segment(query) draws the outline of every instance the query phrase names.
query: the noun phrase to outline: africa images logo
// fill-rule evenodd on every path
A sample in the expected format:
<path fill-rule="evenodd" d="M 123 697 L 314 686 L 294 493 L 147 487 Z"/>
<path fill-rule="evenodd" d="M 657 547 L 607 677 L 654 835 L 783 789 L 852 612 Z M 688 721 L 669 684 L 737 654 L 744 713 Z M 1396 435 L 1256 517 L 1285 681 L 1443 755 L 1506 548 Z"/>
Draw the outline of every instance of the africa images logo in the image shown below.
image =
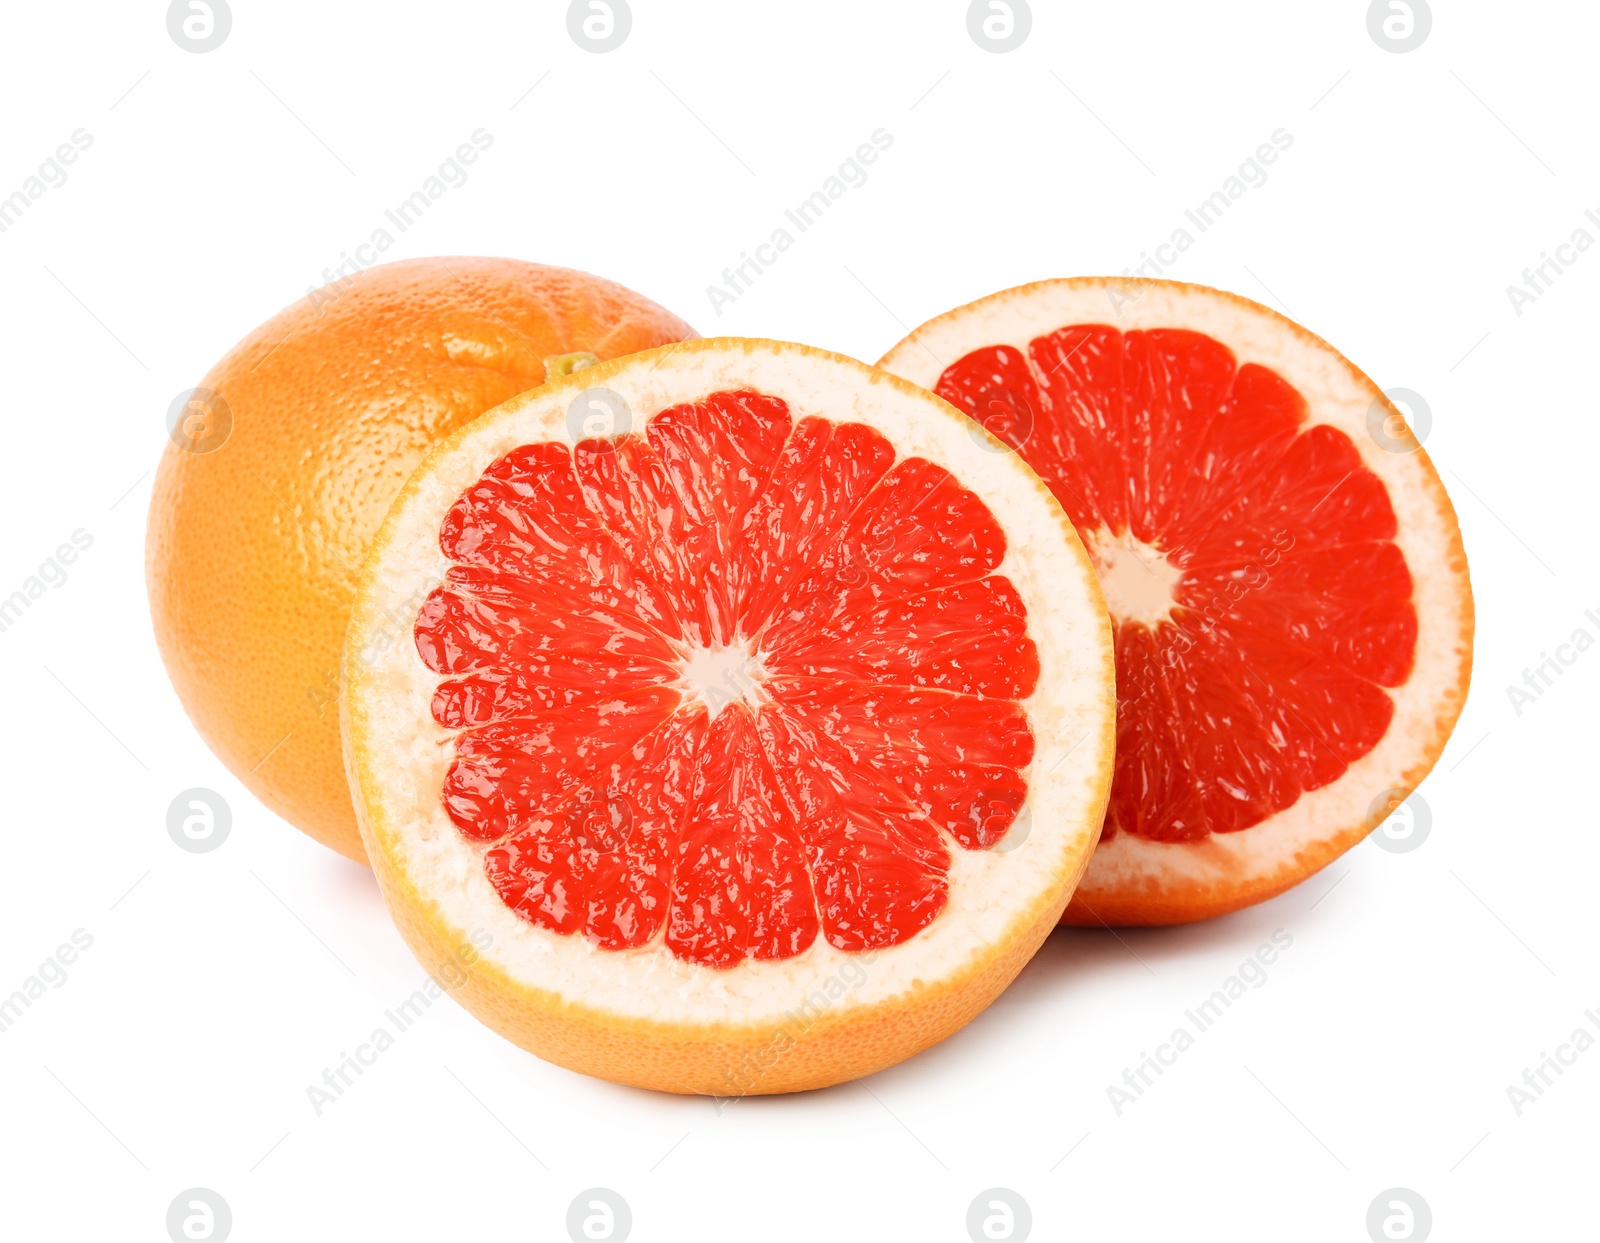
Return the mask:
<path fill-rule="evenodd" d="M 1228 1010 L 1251 991 L 1260 989 L 1269 981 L 1268 969 L 1294 942 L 1293 934 L 1279 928 L 1215 990 L 1195 1006 L 1184 1011 L 1184 1023 L 1175 1028 L 1167 1040 L 1156 1046 L 1154 1053 L 1141 1052 L 1139 1061 L 1132 1067 L 1123 1069 L 1122 1082 L 1108 1085 L 1104 1091 L 1117 1117 L 1142 1098 L 1160 1076 L 1175 1065 L 1181 1055 L 1196 1047 L 1201 1036 L 1210 1031 Z"/>

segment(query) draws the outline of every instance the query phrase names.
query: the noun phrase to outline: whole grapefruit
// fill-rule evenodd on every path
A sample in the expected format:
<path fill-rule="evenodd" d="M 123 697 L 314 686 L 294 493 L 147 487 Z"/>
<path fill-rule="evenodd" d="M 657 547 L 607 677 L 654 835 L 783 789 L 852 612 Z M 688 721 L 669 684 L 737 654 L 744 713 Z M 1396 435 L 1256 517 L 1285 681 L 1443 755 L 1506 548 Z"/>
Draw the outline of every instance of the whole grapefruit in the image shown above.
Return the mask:
<path fill-rule="evenodd" d="M 158 469 L 148 520 L 147 577 L 155 635 L 173 685 L 197 729 L 230 770 L 268 806 L 315 839 L 360 862 L 365 859 L 341 759 L 338 696 L 341 651 L 361 566 L 381 521 L 406 480 L 434 445 L 493 406 L 576 367 L 687 339 L 694 329 L 657 304 L 615 283 L 576 271 L 499 258 L 423 258 L 377 266 L 293 304 L 249 334 L 211 369 L 180 413 Z"/>

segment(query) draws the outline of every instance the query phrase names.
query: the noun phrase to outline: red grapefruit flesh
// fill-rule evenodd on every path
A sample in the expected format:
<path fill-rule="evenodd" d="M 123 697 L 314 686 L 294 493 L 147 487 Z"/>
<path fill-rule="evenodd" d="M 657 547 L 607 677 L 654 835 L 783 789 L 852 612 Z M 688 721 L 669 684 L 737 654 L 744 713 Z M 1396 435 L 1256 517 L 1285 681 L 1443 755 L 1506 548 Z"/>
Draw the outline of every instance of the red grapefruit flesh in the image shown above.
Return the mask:
<path fill-rule="evenodd" d="M 1087 856 L 1110 775 L 1112 648 L 1091 565 L 1050 493 L 999 445 L 976 449 L 964 418 L 923 391 L 835 355 L 772 343 L 709 341 L 598 366 L 500 407 L 431 457 L 396 506 L 369 566 L 347 650 L 347 752 L 368 847 L 398 920 L 426 962 L 483 928 L 494 941 L 466 1002 L 526 1048 L 596 1074 L 683 1091 L 776 1090 L 835 1081 L 895 1061 L 959 1026 L 1017 970 L 1057 917 Z M 871 962 L 821 1030 L 792 1032 L 793 1056 L 741 1087 L 726 1047 L 770 1044 L 818 986 Z M 588 435 L 570 413 L 598 402 L 624 418 L 610 435 Z M 672 1051 L 667 1070 L 630 1042 L 629 1031 Z M 386 643 L 410 600 L 407 643 Z"/>
<path fill-rule="evenodd" d="M 940 830 L 966 849 L 987 848 L 1005 834 L 1024 798 L 1034 739 L 1020 704 L 1037 686 L 1038 658 L 1015 587 L 998 573 L 1006 541 L 989 510 L 945 470 L 915 456 L 895 465 L 892 444 L 869 426 L 811 417 L 795 423 L 782 399 L 724 390 L 656 414 L 642 436 L 528 445 L 497 460 L 445 516 L 442 546 L 455 565 L 424 606 L 414 632 L 424 663 L 443 676 L 431 709 L 438 725 L 459 732 L 442 800 L 463 837 L 495 843 L 484 858 L 492 882 L 514 912 L 557 932 L 580 931 L 612 949 L 643 945 L 660 935 L 679 958 L 717 966 L 802 953 L 821 931 L 838 948 L 881 948 L 905 940 L 943 910 L 949 856 Z M 709 692 L 684 703 L 698 661 L 712 674 Z M 938 746 L 953 721 L 954 746 Z"/>
<path fill-rule="evenodd" d="M 1050 486 L 1092 553 L 1114 622 L 1119 706 L 1116 770 L 1100 847 L 1066 917 L 1069 923 L 1170 923 L 1222 913 L 1277 894 L 1353 845 L 1422 779 L 1442 749 L 1464 700 L 1471 656 L 1472 598 L 1455 515 L 1428 458 L 1377 386 L 1317 337 L 1265 308 L 1214 290 L 1171 282 L 1050 281 L 998 294 L 923 325 L 879 364 L 931 388 L 1011 445 Z"/>

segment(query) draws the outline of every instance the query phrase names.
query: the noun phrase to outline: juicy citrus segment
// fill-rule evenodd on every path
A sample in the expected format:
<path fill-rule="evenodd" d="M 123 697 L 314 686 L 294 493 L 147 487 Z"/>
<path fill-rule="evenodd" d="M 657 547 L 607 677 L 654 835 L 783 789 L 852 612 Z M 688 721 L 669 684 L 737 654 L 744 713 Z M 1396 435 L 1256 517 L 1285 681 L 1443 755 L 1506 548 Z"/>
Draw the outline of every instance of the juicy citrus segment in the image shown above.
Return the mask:
<path fill-rule="evenodd" d="M 748 707 L 736 702 L 714 720 L 699 758 L 692 801 L 679 843 L 666 945 L 680 959 L 726 968 L 747 957 L 761 959 L 787 958 L 806 950 L 817 937 L 819 922 L 807 857 L 815 848 L 815 832 L 802 834 L 794 809 L 788 804 Z"/>
<path fill-rule="evenodd" d="M 1118 767 L 1104 835 L 1128 832 L 1164 841 L 1247 829 L 1290 805 L 1301 793 L 1332 781 L 1384 734 L 1393 705 L 1374 685 L 1395 685 L 1409 672 L 1416 629 L 1409 573 L 1391 538 L 1396 526 L 1387 493 L 1344 433 L 1324 425 L 1306 427 L 1306 403 L 1278 375 L 1258 366 L 1239 368 L 1231 350 L 1207 335 L 1181 330 L 1120 331 L 1105 325 L 1068 325 L 1030 340 L 1026 357 L 998 346 L 977 349 L 944 368 L 934 391 L 989 425 L 1039 471 L 1092 546 L 1135 539 L 1180 571 L 1175 611 L 1154 629 L 1150 642 L 1119 642 L 1120 714 L 1139 760 Z M 1342 680 L 1345 697 L 1329 727 L 1313 688 Z M 1174 774 L 1161 799 L 1148 806 L 1151 770 Z M 1256 425 L 1256 436 L 1240 443 L 1235 421 Z M 1148 628 L 1144 619 L 1122 619 L 1117 629 Z"/>
<path fill-rule="evenodd" d="M 1027 618 L 1014 588 L 1003 577 L 995 576 L 895 599 L 886 604 L 871 606 L 865 589 L 839 591 L 829 623 L 795 636 L 774 650 L 768 666 L 774 673 L 940 688 L 962 693 L 1013 699 L 1031 695 L 1038 677 L 1037 653 L 1026 632 Z"/>
<path fill-rule="evenodd" d="M 364 836 L 396 922 L 425 963 L 463 977 L 462 943 L 477 947 L 456 995 L 491 1025 L 547 1058 L 605 1076 L 678 1091 L 744 1093 L 822 1086 L 890 1064 L 960 1028 L 1011 979 L 1056 921 L 1093 845 L 1109 787 L 1114 706 L 1110 631 L 1088 557 L 1056 501 L 1014 455 L 974 442 L 968 420 L 930 393 L 848 359 L 782 343 L 714 339 L 601 364 L 509 401 L 438 449 L 406 486 L 366 567 L 345 657 L 346 757 Z M 615 434 L 569 442 L 569 413 L 591 388 L 628 413 Z M 398 617 L 415 642 L 393 642 Z"/>
<path fill-rule="evenodd" d="M 485 870 L 506 905 L 524 917 L 561 933 L 582 933 L 609 950 L 648 944 L 660 931 L 667 912 L 670 862 L 694 778 L 694 762 L 706 729 L 705 712 L 683 708 L 643 735 L 618 760 L 623 772 L 616 790 L 596 796 L 588 791 L 561 804 L 555 812 L 501 838 L 484 856 Z"/>
<path fill-rule="evenodd" d="M 791 427 L 784 403 L 753 393 L 723 393 L 660 412 L 650 420 L 647 439 L 635 436 L 580 442 L 575 458 L 585 497 L 637 567 L 658 577 L 678 611 L 686 640 L 700 647 L 732 643 L 737 624 L 734 569 L 740 533 L 747 512 L 765 488 Z"/>
<path fill-rule="evenodd" d="M 808 727 L 805 743 L 784 754 L 797 781 L 807 781 L 817 766 L 800 763 L 806 750 L 825 766 L 835 785 L 848 781 L 844 794 L 857 806 L 912 804 L 928 822 L 967 849 L 990 848 L 1005 836 L 1026 798 L 1027 784 L 1020 774 L 1034 757 L 1034 737 L 1023 709 L 1014 702 L 901 687 L 868 685 L 838 686 L 821 680 L 775 678 L 767 688 L 775 700 Z M 825 805 L 822 784 L 817 795 L 798 796 L 808 808 Z"/>
<path fill-rule="evenodd" d="M 679 704 L 677 695 L 660 685 L 611 697 L 605 701 L 498 720 L 462 732 L 457 739 L 456 754 L 443 783 L 442 800 L 451 819 L 465 836 L 476 841 L 493 841 L 553 813 L 566 800 L 591 790 L 587 783 L 597 766 L 625 753 L 631 745 L 665 721 Z"/>
<path fill-rule="evenodd" d="M 1374 797 L 1425 774 L 1460 710 L 1471 651 L 1471 600 L 1454 515 L 1421 448 L 1385 453 L 1367 432 L 1373 411 L 1393 411 L 1376 387 L 1319 339 L 1252 303 L 1198 287 L 1143 281 L 1132 300 L 1111 281 L 1051 281 L 1006 292 L 929 321 L 880 364 L 927 385 L 1018 451 L 1054 492 L 1092 553 L 1113 615 L 1119 699 L 1117 760 L 1102 844 L 1072 913 L 1082 918 L 1164 922 L 1224 911 L 1278 891 L 1360 838 Z"/>
<path fill-rule="evenodd" d="M 744 528 L 736 573 L 742 604 L 739 624 L 744 633 L 755 633 L 765 627 L 797 581 L 831 548 L 860 504 L 894 460 L 895 449 L 883 435 L 858 423 L 837 424 L 814 416 L 797 422 L 772 473 L 770 484 L 752 510 Z"/>
<path fill-rule="evenodd" d="M 433 720 L 456 736 L 441 795 L 449 817 L 467 840 L 498 843 L 483 862 L 500 895 L 517 915 L 559 933 L 582 932 L 604 947 L 644 944 L 664 926 L 664 946 L 679 958 L 714 967 L 802 954 L 819 934 L 841 950 L 883 949 L 916 934 L 944 909 L 950 841 L 973 850 L 1002 838 L 1027 794 L 1021 770 L 1034 753 L 1023 701 L 1036 687 L 1040 663 L 1019 592 L 1000 574 L 1007 541 L 987 506 L 945 469 L 913 455 L 891 466 L 893 446 L 870 427 L 812 416 L 796 424 L 782 398 L 739 389 L 656 412 L 639 434 L 521 446 L 494 462 L 446 513 L 438 545 L 454 565 L 416 617 L 417 653 L 442 679 L 432 701 Z M 631 841 L 635 795 L 647 794 L 637 859 L 602 864 L 588 838 L 611 831 Z M 730 652 L 740 656 L 711 686 L 696 689 L 691 671 Z M 1007 731 L 1006 744 L 984 749 L 984 731 Z M 898 688 L 947 691 L 913 700 Z M 666 794 L 665 771 L 687 775 Z"/>

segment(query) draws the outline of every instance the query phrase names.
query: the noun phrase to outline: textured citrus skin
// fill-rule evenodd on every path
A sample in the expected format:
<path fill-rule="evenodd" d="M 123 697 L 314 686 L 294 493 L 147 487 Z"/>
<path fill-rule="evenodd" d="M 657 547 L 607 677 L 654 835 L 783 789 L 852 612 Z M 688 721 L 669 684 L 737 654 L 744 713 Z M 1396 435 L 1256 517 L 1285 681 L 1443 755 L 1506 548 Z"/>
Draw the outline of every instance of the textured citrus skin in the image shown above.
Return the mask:
<path fill-rule="evenodd" d="M 567 1001 L 553 993 L 524 986 L 471 952 L 469 939 L 440 922 L 435 905 L 404 876 L 387 853 L 376 852 L 375 872 L 392 917 L 410 949 L 431 976 L 449 987 L 453 997 L 488 1027 L 546 1061 L 610 1081 L 667 1092 L 721 1097 L 783 1093 L 829 1086 L 884 1069 L 947 1038 L 970 1022 L 1008 986 L 1058 923 L 1076 877 L 1016 922 L 1014 933 L 961 974 L 884 1005 L 847 1011 L 822 1011 L 802 1025 L 693 1025 L 627 1018 Z M 1075 867 L 1079 876 L 1088 859 L 1086 853 Z M 1109 792 L 1109 764 L 1102 776 Z"/>
<path fill-rule="evenodd" d="M 1027 906 L 1018 904 L 1003 934 L 980 948 L 962 968 L 874 1006 L 819 1010 L 804 1021 L 695 1024 L 620 1016 L 517 980 L 475 952 L 471 930 L 452 925 L 406 865 L 399 827 L 387 819 L 372 794 L 384 777 L 373 751 L 362 696 L 358 689 L 340 698 L 344 752 L 362 834 L 385 902 L 401 935 L 424 968 L 485 1025 L 546 1061 L 614 1082 L 668 1092 L 721 1097 L 783 1093 L 836 1085 L 887 1068 L 945 1039 L 973 1020 L 1011 983 L 1059 922 L 1092 852 L 1075 852 L 1063 861 L 1048 889 Z M 1098 760 L 1089 784 L 1096 793 L 1081 809 L 1085 826 L 1099 826 L 1110 790 L 1114 731 L 1114 667 L 1108 618 L 1091 572 L 1086 581 L 1102 619 L 1098 642 L 1081 657 L 1096 663 L 1102 683 L 1103 733 L 1092 742 Z M 364 596 L 351 622 L 346 653 L 370 650 L 382 621 L 370 603 L 384 549 L 395 537 L 395 521 L 410 497 L 430 486 L 432 469 L 464 438 L 465 431 L 439 447 L 403 488 L 363 570 Z M 776 342 L 711 339 L 693 341 L 674 353 L 759 352 Z M 1029 480 L 1054 513 L 1062 537 L 1081 552 L 1075 532 L 1048 488 L 1030 473 Z M 922 396 L 961 420 L 942 400 L 891 374 L 879 373 L 875 380 Z M 638 361 L 600 365 L 580 382 L 552 381 L 576 391 Z M 345 687 L 367 675 L 362 662 L 345 660 Z M 780 347 L 863 365 L 820 350 L 785 343 Z"/>
<path fill-rule="evenodd" d="M 1296 322 L 1263 305 L 1223 290 L 1183 282 L 1139 280 L 1140 288 L 1168 288 L 1197 292 L 1266 316 L 1280 330 L 1330 355 L 1372 402 L 1380 403 L 1391 417 L 1384 428 L 1423 467 L 1418 487 L 1450 536 L 1442 563 L 1410 568 L 1444 578 L 1453 585 L 1460 630 L 1451 637 L 1458 653 L 1454 684 L 1440 688 L 1429 727 L 1407 763 L 1388 783 L 1395 799 L 1407 798 L 1431 771 L 1446 746 L 1465 704 L 1471 679 L 1475 618 L 1468 563 L 1455 511 L 1437 469 L 1393 403 L 1375 381 L 1331 345 Z M 1212 884 L 1189 884 L 1151 877 L 1143 886 L 1112 888 L 1096 885 L 1093 871 L 1077 888 L 1060 921 L 1071 926 L 1151 926 L 1180 924 L 1227 914 L 1267 900 L 1286 892 L 1362 841 L 1384 818 L 1368 814 L 1344 824 L 1329 836 L 1302 849 L 1278 868 L 1239 874 Z M 1051 286 L 1125 291 L 1131 282 L 1118 277 L 1076 277 L 1040 281 L 1004 290 L 956 308 L 922 324 L 877 361 L 877 366 L 894 371 L 896 356 L 914 345 L 935 325 L 961 319 L 992 304 L 1026 300 Z M 973 340 L 972 349 L 989 342 Z"/>
<path fill-rule="evenodd" d="M 375 267 L 292 305 L 247 336 L 208 372 L 201 385 L 223 396 L 232 412 L 232 434 L 220 449 L 200 455 L 167 445 L 154 484 L 147 540 L 147 579 L 155 634 L 171 680 L 195 726 L 228 768 L 270 808 L 319 841 L 357 861 L 365 861 L 341 758 L 337 699 L 340 655 L 358 575 L 376 530 L 403 483 L 435 444 L 491 407 L 546 380 L 545 359 L 583 351 L 605 360 L 695 336 L 692 327 L 654 303 L 614 283 L 579 272 L 504 259 L 456 257 L 411 260 Z"/>

